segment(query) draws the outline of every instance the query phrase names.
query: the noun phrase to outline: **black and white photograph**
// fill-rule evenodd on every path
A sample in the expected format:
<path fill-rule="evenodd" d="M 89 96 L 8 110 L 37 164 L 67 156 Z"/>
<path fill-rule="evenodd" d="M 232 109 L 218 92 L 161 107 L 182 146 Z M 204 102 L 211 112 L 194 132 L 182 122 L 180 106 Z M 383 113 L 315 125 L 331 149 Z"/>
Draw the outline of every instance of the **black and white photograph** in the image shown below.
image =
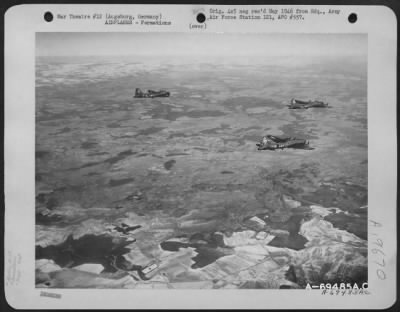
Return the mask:
<path fill-rule="evenodd" d="M 35 39 L 35 288 L 221 289 L 305 289 L 323 284 L 342 284 L 362 288 L 368 284 L 368 75 L 368 35 L 356 33 L 196 33 L 160 32 L 37 32 Z"/>

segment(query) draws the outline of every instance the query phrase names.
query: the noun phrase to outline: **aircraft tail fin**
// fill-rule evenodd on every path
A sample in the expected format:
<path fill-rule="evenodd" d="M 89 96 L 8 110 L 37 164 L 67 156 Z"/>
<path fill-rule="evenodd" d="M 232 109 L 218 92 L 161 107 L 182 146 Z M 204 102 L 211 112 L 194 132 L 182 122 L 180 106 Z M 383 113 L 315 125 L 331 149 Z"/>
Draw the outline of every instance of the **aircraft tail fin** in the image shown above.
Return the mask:
<path fill-rule="evenodd" d="M 136 88 L 135 91 L 135 96 L 143 96 L 143 93 L 141 89 L 140 88 Z"/>

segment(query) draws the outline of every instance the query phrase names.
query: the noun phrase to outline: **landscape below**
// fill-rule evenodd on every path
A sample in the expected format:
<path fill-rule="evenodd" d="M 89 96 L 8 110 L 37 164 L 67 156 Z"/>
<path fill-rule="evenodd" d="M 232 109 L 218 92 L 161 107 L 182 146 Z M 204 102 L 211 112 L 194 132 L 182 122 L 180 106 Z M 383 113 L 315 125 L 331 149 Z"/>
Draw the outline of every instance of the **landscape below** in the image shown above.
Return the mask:
<path fill-rule="evenodd" d="M 367 281 L 367 88 L 366 65 L 359 60 L 325 58 L 315 59 L 243 60 L 196 61 L 184 59 L 146 59 L 139 60 L 104 58 L 38 58 L 36 68 L 36 287 L 79 288 L 305 288 L 307 284 L 334 283 L 362 283 Z M 256 143 L 266 134 L 296 137 L 308 140 L 313 150 L 257 150 Z M 310 108 L 306 110 L 289 110 L 287 105 L 292 97 L 303 99 L 320 99 L 329 103 L 329 108 Z M 168 89 L 170 98 L 133 98 L 135 87 L 144 89 Z"/>

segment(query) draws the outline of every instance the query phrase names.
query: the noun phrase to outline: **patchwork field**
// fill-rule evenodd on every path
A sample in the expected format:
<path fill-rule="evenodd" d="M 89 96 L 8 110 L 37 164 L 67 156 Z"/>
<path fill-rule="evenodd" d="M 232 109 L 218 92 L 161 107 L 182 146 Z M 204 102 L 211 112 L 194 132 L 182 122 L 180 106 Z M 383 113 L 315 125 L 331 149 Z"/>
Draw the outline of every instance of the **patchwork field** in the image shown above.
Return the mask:
<path fill-rule="evenodd" d="M 366 63 L 356 59 L 313 58 L 225 59 L 191 59 L 67 58 L 37 58 L 36 78 L 36 287 L 88 288 L 304 288 L 308 283 L 333 282 L 364 283 L 367 279 L 367 80 Z M 312 150 L 258 151 L 255 144 L 266 134 L 293 136 L 309 140 Z M 312 108 L 305 110 L 288 110 L 290 98 L 323 100 L 329 102 L 329 108 Z M 166 89 L 172 93 L 169 98 L 139 99 L 133 97 L 135 87 L 145 89 Z M 144 274 L 146 266 L 154 262 L 156 269 Z"/>

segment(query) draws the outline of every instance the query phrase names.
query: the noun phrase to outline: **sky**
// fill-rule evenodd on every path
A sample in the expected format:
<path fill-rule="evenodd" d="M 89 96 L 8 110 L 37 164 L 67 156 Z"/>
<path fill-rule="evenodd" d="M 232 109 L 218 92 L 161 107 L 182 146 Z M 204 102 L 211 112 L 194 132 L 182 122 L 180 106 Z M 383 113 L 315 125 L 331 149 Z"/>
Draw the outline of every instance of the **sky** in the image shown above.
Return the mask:
<path fill-rule="evenodd" d="M 36 56 L 104 56 L 121 55 L 144 56 L 223 56 L 227 57 L 234 56 L 276 56 L 285 55 L 294 56 L 298 55 L 311 56 L 365 56 L 367 52 L 367 35 L 363 34 L 229 34 L 207 33 L 148 33 L 107 32 L 102 33 L 84 32 L 50 32 L 48 33 L 36 33 Z"/>

